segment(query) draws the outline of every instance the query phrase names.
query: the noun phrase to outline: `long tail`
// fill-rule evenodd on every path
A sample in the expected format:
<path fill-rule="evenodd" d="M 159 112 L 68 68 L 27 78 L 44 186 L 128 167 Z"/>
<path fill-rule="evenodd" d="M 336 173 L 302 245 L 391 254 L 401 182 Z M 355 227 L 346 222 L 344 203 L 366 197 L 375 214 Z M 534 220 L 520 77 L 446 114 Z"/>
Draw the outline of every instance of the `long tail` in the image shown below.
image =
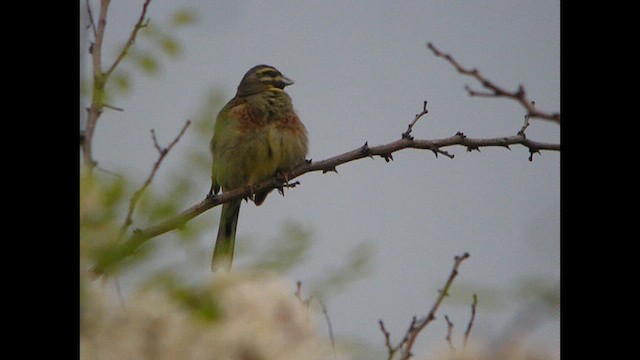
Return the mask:
<path fill-rule="evenodd" d="M 211 269 L 214 273 L 217 269 L 223 268 L 228 271 L 230 270 L 233 259 L 236 230 L 241 202 L 243 200 L 238 200 L 223 204 L 220 221 L 211 264 Z"/>

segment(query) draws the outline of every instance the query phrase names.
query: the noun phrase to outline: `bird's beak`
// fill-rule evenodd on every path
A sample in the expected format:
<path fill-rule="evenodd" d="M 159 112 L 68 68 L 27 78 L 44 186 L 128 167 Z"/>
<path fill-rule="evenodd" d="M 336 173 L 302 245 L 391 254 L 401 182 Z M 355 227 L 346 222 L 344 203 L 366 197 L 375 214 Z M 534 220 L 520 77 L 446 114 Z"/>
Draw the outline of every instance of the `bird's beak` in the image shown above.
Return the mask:
<path fill-rule="evenodd" d="M 282 81 L 284 85 L 284 86 L 288 86 L 294 84 L 294 81 L 284 76 L 282 76 Z"/>

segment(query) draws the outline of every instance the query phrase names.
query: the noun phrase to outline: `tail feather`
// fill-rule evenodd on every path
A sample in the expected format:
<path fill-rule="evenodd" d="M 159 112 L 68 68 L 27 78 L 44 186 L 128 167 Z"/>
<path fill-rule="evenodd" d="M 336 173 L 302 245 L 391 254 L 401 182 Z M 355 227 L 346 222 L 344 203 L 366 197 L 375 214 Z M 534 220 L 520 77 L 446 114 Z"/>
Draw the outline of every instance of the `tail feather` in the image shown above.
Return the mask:
<path fill-rule="evenodd" d="M 233 259 L 236 231 L 241 200 L 238 200 L 223 204 L 218 231 L 211 263 L 211 269 L 214 273 L 217 269 L 223 268 L 228 271 L 230 270 Z"/>

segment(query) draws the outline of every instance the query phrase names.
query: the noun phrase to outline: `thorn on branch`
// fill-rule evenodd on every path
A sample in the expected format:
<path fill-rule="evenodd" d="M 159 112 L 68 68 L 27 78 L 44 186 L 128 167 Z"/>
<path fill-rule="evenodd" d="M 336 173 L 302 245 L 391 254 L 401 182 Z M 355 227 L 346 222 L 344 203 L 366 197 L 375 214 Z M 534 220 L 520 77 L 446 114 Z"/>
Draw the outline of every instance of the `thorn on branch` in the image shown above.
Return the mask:
<path fill-rule="evenodd" d="M 504 147 L 508 149 L 509 150 L 511 150 L 510 146 L 508 142 L 508 139 L 505 137 L 501 139 L 502 141 L 499 145 Z"/>
<path fill-rule="evenodd" d="M 389 162 L 393 160 L 393 157 L 391 153 L 387 154 L 381 154 L 380 157 L 384 158 L 386 162 Z"/>
<path fill-rule="evenodd" d="M 364 145 L 360 147 L 360 151 L 365 155 L 369 155 L 371 157 L 370 149 L 368 145 L 368 140 Z"/>
<path fill-rule="evenodd" d="M 338 172 L 335 166 L 330 168 L 324 169 L 322 171 L 323 175 L 324 174 L 328 172 L 336 172 L 334 173 L 338 174 Z"/>
<path fill-rule="evenodd" d="M 471 152 L 475 150 L 479 152 L 481 152 L 480 149 L 481 148 L 477 145 L 466 145 L 467 151 L 467 152 Z"/>
<path fill-rule="evenodd" d="M 528 159 L 531 163 L 533 161 L 533 157 L 534 153 L 541 155 L 541 153 L 539 149 L 533 147 L 529 147 L 529 149 L 530 155 Z"/>
<path fill-rule="evenodd" d="M 103 104 L 103 108 L 104 107 L 114 110 L 122 112 L 124 112 L 124 109 L 117 107 L 107 104 Z"/>

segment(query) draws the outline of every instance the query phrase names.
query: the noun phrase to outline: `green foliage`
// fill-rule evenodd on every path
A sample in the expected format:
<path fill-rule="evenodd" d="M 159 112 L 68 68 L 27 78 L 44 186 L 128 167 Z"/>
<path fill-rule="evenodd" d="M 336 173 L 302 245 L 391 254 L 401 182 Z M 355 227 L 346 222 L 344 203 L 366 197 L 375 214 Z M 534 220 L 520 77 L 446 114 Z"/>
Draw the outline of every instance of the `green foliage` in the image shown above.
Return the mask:
<path fill-rule="evenodd" d="M 175 12 L 172 16 L 171 20 L 171 24 L 175 27 L 180 27 L 192 25 L 197 22 L 195 11 L 188 9 L 182 9 Z"/>

